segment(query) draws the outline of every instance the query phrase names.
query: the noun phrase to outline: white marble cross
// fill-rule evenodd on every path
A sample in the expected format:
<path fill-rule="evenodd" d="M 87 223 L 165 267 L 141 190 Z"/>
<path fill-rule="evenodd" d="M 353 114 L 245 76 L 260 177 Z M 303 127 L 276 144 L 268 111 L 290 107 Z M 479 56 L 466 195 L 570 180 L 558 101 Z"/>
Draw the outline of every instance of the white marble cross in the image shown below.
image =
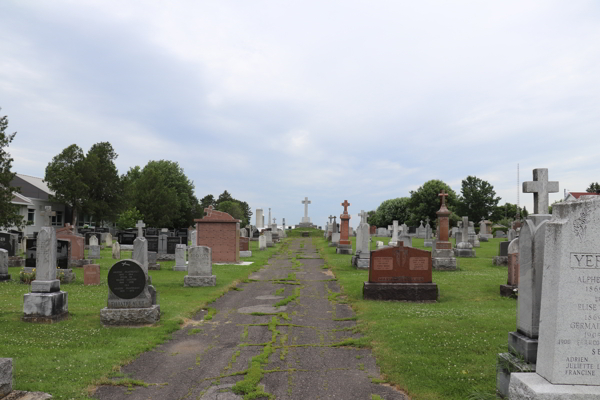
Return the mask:
<path fill-rule="evenodd" d="M 366 220 L 368 213 L 364 213 L 366 212 L 364 210 L 360 210 L 362 211 L 357 215 L 359 215 L 361 219 L 361 223 L 365 223 L 367 222 Z"/>
<path fill-rule="evenodd" d="M 51 211 L 52 207 L 50 206 L 45 206 L 45 211 L 44 211 L 39 214 L 45 218 L 44 222 L 44 226 L 46 226 L 50 227 L 51 225 L 51 217 L 56 216 L 56 212 L 55 211 Z"/>
<path fill-rule="evenodd" d="M 311 204 L 311 202 L 306 196 L 305 198 L 302 202 L 303 205 L 304 203 L 304 217 L 308 217 L 308 204 Z"/>
<path fill-rule="evenodd" d="M 142 220 L 138 220 L 136 226 L 138 229 L 138 237 L 143 237 L 143 228 L 147 226 L 146 225 Z"/>
<path fill-rule="evenodd" d="M 549 193 L 557 193 L 559 190 L 559 181 L 548 181 L 548 168 L 539 168 L 533 170 L 533 181 L 529 181 L 523 182 L 523 193 L 534 193 L 534 214 L 548 214 L 549 198 Z"/>

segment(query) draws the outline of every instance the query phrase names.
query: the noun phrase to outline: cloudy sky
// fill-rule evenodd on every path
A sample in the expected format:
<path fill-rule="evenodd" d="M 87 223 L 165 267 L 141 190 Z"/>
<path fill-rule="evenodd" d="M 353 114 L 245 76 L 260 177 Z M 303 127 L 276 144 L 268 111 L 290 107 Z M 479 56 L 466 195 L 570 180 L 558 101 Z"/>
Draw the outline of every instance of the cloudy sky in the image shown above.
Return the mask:
<path fill-rule="evenodd" d="M 600 3 L 596 1 L 341 1 L 166 1 L 59 0 L 51 1 L 1 0 L 0 9 L 0 114 L 9 116 L 9 131 L 18 133 L 10 148 L 16 172 L 42 177 L 51 158 L 73 143 L 87 151 L 94 142 L 109 141 L 118 153 L 117 165 L 121 174 L 133 166 L 161 159 L 176 160 L 194 182 L 198 198 L 226 190 L 255 208 L 272 208 L 273 216 L 294 225 L 303 217 L 302 198 L 310 197 L 309 216 L 321 226 L 329 214 L 341 214 L 341 201 L 348 199 L 351 213 L 374 209 L 385 199 L 406 196 L 429 179 L 442 179 L 459 193 L 461 181 L 470 174 L 491 182 L 503 202 L 517 203 L 517 163 L 522 181 L 532 179 L 532 168 L 549 168 L 550 179 L 560 181 L 560 192 L 549 197 L 551 202 L 563 197 L 563 190 L 582 191 L 600 176 Z M 532 194 L 521 194 L 521 202 L 532 212 Z"/>

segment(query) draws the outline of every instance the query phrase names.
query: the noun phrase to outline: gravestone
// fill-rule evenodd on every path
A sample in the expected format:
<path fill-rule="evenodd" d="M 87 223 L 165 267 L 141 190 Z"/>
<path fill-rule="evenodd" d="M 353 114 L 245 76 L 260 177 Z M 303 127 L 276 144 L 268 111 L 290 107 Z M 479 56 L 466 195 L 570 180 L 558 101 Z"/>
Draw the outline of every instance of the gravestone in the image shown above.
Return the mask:
<path fill-rule="evenodd" d="M 100 250 L 100 246 L 98 245 L 89 245 L 88 256 L 89 259 L 100 259 L 101 257 Z"/>
<path fill-rule="evenodd" d="M 112 258 L 118 260 L 120 260 L 121 256 L 120 252 L 121 254 L 120 246 L 119 242 L 114 242 L 112 246 Z"/>
<path fill-rule="evenodd" d="M 67 223 L 64 227 L 56 229 L 56 233 L 57 239 L 68 239 L 70 242 L 69 267 L 81 267 L 90 264 L 91 260 L 85 258 L 85 237 L 79 234 L 75 233 L 74 227 Z"/>
<path fill-rule="evenodd" d="M 109 231 L 107 234 L 106 232 L 105 243 L 108 246 L 112 246 L 112 233 L 111 235 Z"/>
<path fill-rule="evenodd" d="M 148 251 L 158 253 L 159 241 L 159 236 L 145 236 L 146 239 L 148 244 Z"/>
<path fill-rule="evenodd" d="M 445 203 L 445 199 L 448 195 L 443 189 L 438 196 L 441 198 L 441 204 L 440 208 L 436 213 L 438 217 L 437 232 L 437 240 L 432 242 L 432 268 L 438 270 L 457 270 L 457 261 L 454 255 L 451 242 L 449 240 L 449 217 L 452 213 L 447 207 Z"/>
<path fill-rule="evenodd" d="M 371 253 L 368 282 L 363 283 L 363 299 L 413 301 L 437 301 L 438 292 L 437 284 L 432 282 L 432 262 L 431 255 L 428 251 L 405 247 L 400 242 L 397 246 L 384 248 Z"/>
<path fill-rule="evenodd" d="M 336 247 L 339 242 L 340 238 L 340 234 L 339 232 L 335 232 L 333 233 L 332 234 L 332 239 L 330 244 L 328 245 L 331 247 Z"/>
<path fill-rule="evenodd" d="M 147 252 L 148 256 L 148 270 L 159 270 L 161 269 L 161 265 L 157 262 L 158 260 L 158 253 L 154 251 L 149 251 Z"/>
<path fill-rule="evenodd" d="M 420 223 L 419 227 L 417 227 L 416 232 L 416 237 L 418 238 L 425 239 L 426 231 L 426 229 L 424 225 L 423 224 L 423 220 L 421 220 Z"/>
<path fill-rule="evenodd" d="M 431 247 L 433 246 L 432 233 L 432 229 L 430 225 L 429 218 L 428 216 L 426 219 L 425 232 L 424 247 Z"/>
<path fill-rule="evenodd" d="M 388 245 L 392 246 L 396 246 L 398 243 L 398 233 L 399 227 L 398 222 L 397 220 L 393 220 L 393 222 L 392 229 L 393 229 L 392 233 L 392 237 L 388 243 Z"/>
<path fill-rule="evenodd" d="M 402 233 L 402 234 L 398 236 L 398 244 L 402 243 L 404 247 L 412 247 L 412 243 L 413 237 L 410 235 Z"/>
<path fill-rule="evenodd" d="M 16 252 L 16 248 L 14 245 L 14 241 L 11 234 L 6 232 L 0 232 L 0 249 L 4 249 L 8 251 L 8 256 L 11 257 L 15 256 Z"/>
<path fill-rule="evenodd" d="M 11 275 L 8 272 L 8 251 L 5 249 L 0 249 L 0 281 L 7 281 L 11 279 Z"/>
<path fill-rule="evenodd" d="M 507 252 L 508 256 L 507 257 L 508 274 L 507 281 L 507 285 L 500 285 L 500 292 L 501 296 L 506 297 L 511 297 L 516 298 L 516 294 L 515 292 L 518 287 L 519 275 L 519 239 L 517 238 L 512 241 L 509 244 Z"/>
<path fill-rule="evenodd" d="M 376 236 L 381 237 L 388 237 L 389 235 L 389 231 L 387 229 L 382 227 L 383 228 L 377 228 L 377 232 Z"/>
<path fill-rule="evenodd" d="M 0 399 L 1 399 L 9 395 L 12 391 L 12 379 L 13 381 L 12 372 L 12 358 L 0 358 Z"/>
<path fill-rule="evenodd" d="M 480 240 L 485 239 L 485 241 L 487 241 L 493 237 L 491 230 L 491 225 L 492 225 L 491 221 L 487 220 L 483 217 L 482 218 L 479 224 L 480 228 L 479 234 Z"/>
<path fill-rule="evenodd" d="M 352 247 L 351 242 L 349 238 L 349 222 L 351 217 L 348 213 L 347 209 L 351 204 L 346 200 L 341 204 L 344 208 L 344 212 L 340 215 L 341 225 L 340 236 L 338 240 L 337 245 L 336 254 L 352 254 Z M 331 241 L 335 242 L 334 240 Z"/>
<path fill-rule="evenodd" d="M 267 248 L 266 236 L 263 234 L 264 235 L 260 235 L 258 239 L 259 245 L 259 250 L 266 250 Z"/>
<path fill-rule="evenodd" d="M 159 229 L 157 228 L 152 227 L 148 227 L 144 230 L 144 234 L 143 236 L 147 238 L 149 236 L 158 236 L 159 234 Z"/>
<path fill-rule="evenodd" d="M 509 393 L 512 399 L 549 399 L 549 393 L 556 399 L 590 400 L 600 398 L 600 341 L 598 337 L 600 300 L 597 289 L 600 282 L 600 204 L 599 198 L 554 204 L 552 219 L 546 223 L 540 315 L 539 320 L 539 344 L 535 373 L 511 373 Z"/>
<path fill-rule="evenodd" d="M 267 247 L 273 247 L 274 245 L 274 244 L 272 240 L 272 233 L 269 231 L 264 231 L 263 234 L 264 235 L 266 239 L 266 243 Z"/>
<path fill-rule="evenodd" d="M 500 242 L 498 246 L 498 256 L 493 257 L 493 265 L 500 266 L 504 265 L 508 265 L 508 248 L 510 244 L 510 242 L 506 241 L 504 242 Z"/>
<path fill-rule="evenodd" d="M 212 275 L 212 250 L 206 246 L 194 246 L 189 249 L 189 255 L 188 274 L 184 278 L 184 287 L 191 287 L 216 286 L 216 275 Z"/>
<path fill-rule="evenodd" d="M 219 263 L 239 263 L 239 237 L 240 221 L 223 212 L 216 211 L 210 206 L 204 210 L 206 214 L 204 218 L 195 220 L 197 224 L 198 245 L 210 247 L 212 260 Z"/>
<path fill-rule="evenodd" d="M 102 324 L 110 326 L 117 326 L 122 325 L 129 326 L 155 324 L 160 318 L 160 307 L 157 303 L 157 294 L 153 286 L 148 284 L 148 273 L 138 261 L 130 259 L 125 259 L 114 264 L 109 271 L 107 279 L 109 288 L 107 306 L 101 310 L 100 315 Z"/>
<path fill-rule="evenodd" d="M 96 264 L 89 264 L 84 266 L 84 286 L 91 285 L 100 285 L 100 265 Z"/>
<path fill-rule="evenodd" d="M 197 232 L 196 230 L 192 230 L 191 235 L 191 240 L 192 246 L 197 246 Z"/>
<path fill-rule="evenodd" d="M 300 202 L 304 205 L 304 216 L 298 226 L 301 227 L 311 227 L 315 226 L 311 223 L 310 217 L 308 215 L 308 205 L 312 203 L 311 202 L 308 198 L 309 197 L 304 197 L 306 198 Z"/>
<path fill-rule="evenodd" d="M 184 243 L 182 243 L 182 241 L 181 237 L 174 236 L 172 237 L 167 237 L 167 254 L 175 255 L 176 253 L 176 249 L 179 244 L 183 244 L 188 246 Z M 185 241 L 187 240 L 182 240 Z"/>
<path fill-rule="evenodd" d="M 55 230 L 51 227 L 42 227 L 37 237 L 36 256 L 36 279 L 31 282 L 31 292 L 24 295 L 24 309 L 23 321 L 28 322 L 35 322 L 50 323 L 59 321 L 68 317 L 68 297 L 66 292 L 60 290 L 60 282 L 56 277 L 56 250 L 57 248 Z"/>
<path fill-rule="evenodd" d="M 376 248 L 379 249 L 383 249 L 381 248 L 385 247 L 383 241 L 376 241 Z"/>
<path fill-rule="evenodd" d="M 507 233 L 507 238 L 509 242 L 513 241 L 518 235 L 517 236 L 517 231 L 514 229 L 510 228 Z"/>
<path fill-rule="evenodd" d="M 141 265 L 147 275 L 148 267 L 148 255 L 147 240 L 142 236 L 135 238 L 133 246 L 132 259 L 136 261 Z"/>
<path fill-rule="evenodd" d="M 454 250 L 454 255 L 457 257 L 476 257 L 475 250 L 472 248 L 474 247 L 469 237 L 469 224 L 468 217 L 464 216 L 462 218 L 462 223 L 460 239 L 460 243 L 457 243 L 456 247 Z"/>
<path fill-rule="evenodd" d="M 168 237 L 166 234 L 162 234 L 162 232 L 158 237 L 158 253 L 159 255 L 163 254 L 167 254 L 167 245 Z"/>
<path fill-rule="evenodd" d="M 178 244 L 176 245 L 175 254 L 175 265 L 173 268 L 174 271 L 185 271 L 187 270 L 186 259 L 186 250 L 187 246 L 183 244 Z"/>
<path fill-rule="evenodd" d="M 508 388 L 511 372 L 519 371 L 524 372 L 535 371 L 538 351 L 538 342 L 545 245 L 546 227 L 552 216 L 548 214 L 548 197 L 550 192 L 558 192 L 558 182 L 548 182 L 548 169 L 533 169 L 533 181 L 523 182 L 523 193 L 534 193 L 534 213 L 529 215 L 521 227 L 519 239 L 519 274 L 517 310 L 517 330 L 508 334 L 508 353 L 502 353 L 498 355 L 498 365 L 506 366 L 497 370 L 497 392 L 504 396 L 508 396 Z"/>
<path fill-rule="evenodd" d="M 133 232 L 123 231 L 118 233 L 118 240 L 121 245 L 133 245 L 133 241 L 134 241 L 137 235 Z"/>
<path fill-rule="evenodd" d="M 243 258 L 251 257 L 253 252 L 249 250 L 249 238 L 247 237 L 240 237 L 240 244 L 239 242 L 240 250 L 240 257 L 245 257 Z"/>
<path fill-rule="evenodd" d="M 368 269 L 370 262 L 370 242 L 371 238 L 370 231 L 370 226 L 366 221 L 367 217 L 367 213 L 362 209 L 360 215 L 361 220 L 359 225 L 357 229 L 356 250 L 355 256 L 353 258 L 352 262 L 354 266 L 358 269 Z"/>

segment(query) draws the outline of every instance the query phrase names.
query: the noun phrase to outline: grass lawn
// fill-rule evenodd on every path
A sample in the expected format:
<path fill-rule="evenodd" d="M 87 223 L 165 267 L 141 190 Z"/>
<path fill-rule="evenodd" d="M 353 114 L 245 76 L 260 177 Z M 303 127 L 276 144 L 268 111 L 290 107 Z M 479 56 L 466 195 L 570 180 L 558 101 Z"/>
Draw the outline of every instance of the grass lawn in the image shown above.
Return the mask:
<path fill-rule="evenodd" d="M 514 331 L 516 324 L 516 300 L 500 297 L 499 286 L 507 281 L 507 267 L 493 266 L 492 259 L 497 253 L 498 243 L 504 239 L 492 239 L 488 242 L 481 242 L 481 247 L 476 249 L 477 258 L 459 258 L 459 271 L 433 271 L 433 282 L 437 283 L 439 291 L 438 303 L 416 303 L 362 300 L 362 285 L 368 278 L 368 271 L 357 270 L 350 265 L 350 255 L 335 255 L 335 248 L 329 247 L 322 235 L 315 234 L 312 239 L 342 287 L 348 303 L 356 310 L 360 329 L 371 344 L 379 365 L 386 381 L 406 391 L 414 400 L 453 399 L 459 400 L 495 398 L 496 354 L 507 350 L 507 336 L 509 331 Z M 414 247 L 431 251 L 423 246 L 423 239 L 413 239 Z M 372 246 L 378 239 L 387 244 L 390 238 L 373 237 Z M 356 238 L 352 238 L 354 248 Z"/>
<path fill-rule="evenodd" d="M 169 339 L 171 333 L 177 330 L 189 318 L 265 264 L 270 256 L 277 251 L 280 245 L 258 252 L 258 242 L 250 241 L 250 248 L 254 256 L 243 260 L 255 262 L 251 266 L 213 265 L 213 272 L 217 277 L 216 287 L 183 288 L 183 280 L 187 272 L 172 271 L 174 261 L 160 262 L 162 270 L 149 272 L 152 282 L 158 293 L 158 302 L 161 308 L 161 320 L 155 326 L 134 328 L 103 327 L 100 321 L 100 309 L 106 306 L 108 291 L 106 280 L 108 272 L 114 262 L 110 248 L 101 251 L 102 259 L 97 261 L 101 266 L 101 286 L 83 286 L 83 268 L 74 269 L 78 278 L 72 284 L 61 284 L 61 289 L 68 292 L 70 319 L 54 324 L 47 325 L 22 322 L 23 306 L 23 295 L 29 292 L 29 286 L 18 282 L 20 268 L 9 268 L 13 281 L 0 283 L 0 357 L 13 358 L 14 390 L 41 391 L 50 393 L 57 399 L 88 399 L 88 390 L 109 377 L 119 375 L 119 367 L 133 360 L 140 354 Z M 131 258 L 131 252 L 122 251 L 122 258 Z M 126 378 L 122 384 L 132 384 Z"/>

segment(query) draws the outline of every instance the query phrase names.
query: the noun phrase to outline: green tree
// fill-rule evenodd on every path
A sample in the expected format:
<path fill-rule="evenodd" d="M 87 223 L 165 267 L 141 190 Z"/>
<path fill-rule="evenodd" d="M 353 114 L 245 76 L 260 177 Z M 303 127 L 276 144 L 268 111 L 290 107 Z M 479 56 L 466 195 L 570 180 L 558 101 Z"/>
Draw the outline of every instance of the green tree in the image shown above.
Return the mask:
<path fill-rule="evenodd" d="M 592 193 L 596 193 L 600 192 L 600 184 L 597 182 L 592 182 L 588 187 L 586 190 L 586 192 Z"/>
<path fill-rule="evenodd" d="M 53 158 L 46 168 L 44 180 L 48 183 L 48 187 L 56 193 L 50 197 L 52 200 L 64 203 L 71 207 L 72 213 L 72 223 L 76 226 L 78 212 L 82 211 L 87 204 L 88 200 L 88 187 L 84 178 L 84 163 L 85 159 L 83 151 L 75 143 L 66 148 L 59 154 Z"/>
<path fill-rule="evenodd" d="M 249 222 L 245 218 L 242 208 L 238 202 L 233 200 L 231 201 L 224 201 L 219 204 L 217 209 L 220 211 L 225 212 L 232 216 L 234 218 L 242 221 L 240 225 L 244 226 Z"/>
<path fill-rule="evenodd" d="M 473 176 L 469 176 L 462 181 L 461 192 L 456 209 L 457 214 L 464 216 L 468 216 L 469 220 L 477 223 L 482 217 L 487 219 L 492 218 L 498 219 L 502 216 L 493 215 L 501 198 L 497 197 L 492 185 L 486 181 Z"/>
<path fill-rule="evenodd" d="M 12 204 L 14 193 L 20 189 L 10 186 L 10 182 L 14 179 L 16 173 L 11 171 L 13 158 L 9 154 L 6 149 L 15 137 L 16 133 L 8 134 L 5 132 L 8 126 L 8 119 L 7 116 L 0 117 L 0 226 L 4 229 L 15 227 L 22 229 L 27 223 L 23 216 L 19 214 L 19 210 L 17 205 Z"/>
<path fill-rule="evenodd" d="M 198 200 L 194 194 L 194 187 L 193 182 L 189 180 L 177 162 L 162 160 L 158 161 L 150 161 L 140 172 L 139 177 L 132 180 L 134 196 L 134 204 L 144 216 L 146 224 L 150 226 L 172 228 L 183 228 L 192 225 L 194 217 L 198 212 L 199 208 Z"/>
<path fill-rule="evenodd" d="M 519 207 L 515 204 L 509 203 L 504 204 L 496 207 L 495 211 L 492 214 L 491 221 L 498 222 L 503 219 L 507 219 L 512 222 L 518 214 L 522 220 L 527 216 L 527 211 L 524 207 Z"/>
<path fill-rule="evenodd" d="M 87 211 L 94 216 L 94 220 L 99 221 L 114 220 L 120 211 L 123 204 L 123 184 L 116 168 L 114 161 L 118 156 L 109 142 L 102 142 L 93 145 L 88 152 L 85 158 L 84 179 L 89 190 L 88 194 Z"/>
<path fill-rule="evenodd" d="M 401 224 L 405 222 L 410 218 L 409 201 L 409 197 L 403 197 L 401 198 L 390 199 L 382 202 L 375 212 L 374 218 L 372 216 L 372 224 L 381 227 L 386 227 L 393 224 L 393 220 L 397 220 Z"/>
<path fill-rule="evenodd" d="M 121 181 L 123 189 L 123 201 L 122 208 L 126 210 L 135 207 L 136 193 L 136 186 L 137 182 L 141 175 L 141 170 L 140 166 L 130 167 L 127 173 L 121 176 Z"/>
<path fill-rule="evenodd" d="M 126 229 L 135 227 L 136 223 L 140 220 L 144 220 L 144 216 L 134 207 L 129 209 L 128 209 L 121 213 L 118 217 L 116 221 L 116 226 L 117 224 L 118 229 Z"/>
<path fill-rule="evenodd" d="M 198 217 L 202 217 L 205 209 L 211 206 L 216 209 L 217 204 L 212 194 L 208 194 L 201 199 L 199 207 L 202 212 L 202 214 Z"/>
<path fill-rule="evenodd" d="M 428 216 L 434 225 L 437 220 L 437 211 L 439 211 L 441 205 L 440 192 L 443 188 L 448 195 L 446 198 L 446 204 L 449 210 L 453 211 L 457 201 L 456 193 L 443 181 L 434 179 L 426 182 L 415 191 L 411 191 L 411 196 L 408 204 L 410 212 L 410 217 L 406 224 L 413 226 L 418 226 L 421 220 L 425 220 Z M 450 218 L 451 223 L 455 223 L 456 216 Z"/>

